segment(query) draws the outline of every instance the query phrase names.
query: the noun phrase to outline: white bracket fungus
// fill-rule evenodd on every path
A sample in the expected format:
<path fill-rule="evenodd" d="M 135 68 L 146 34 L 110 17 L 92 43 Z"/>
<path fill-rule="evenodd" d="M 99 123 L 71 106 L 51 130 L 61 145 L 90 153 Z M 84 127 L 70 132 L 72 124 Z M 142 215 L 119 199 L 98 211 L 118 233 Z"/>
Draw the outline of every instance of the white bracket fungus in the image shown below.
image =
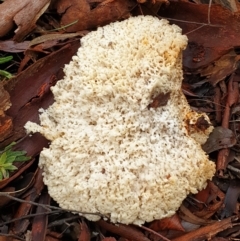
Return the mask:
<path fill-rule="evenodd" d="M 44 181 L 48 188 L 50 194 L 63 208 L 95 213 L 99 212 L 109 217 L 112 222 L 140 224 L 173 215 L 184 199 L 190 193 L 194 193 L 205 187 L 207 179 L 211 179 L 215 171 L 215 166 L 201 148 L 212 129 L 208 117 L 204 114 L 192 112 L 181 90 L 182 74 L 182 51 L 187 43 L 187 37 L 181 34 L 181 29 L 175 25 L 170 25 L 166 20 L 162 20 L 149 16 L 139 16 L 130 18 L 124 21 L 113 23 L 90 33 L 81 39 L 81 46 L 71 62 L 65 66 L 65 77 L 52 88 L 55 100 L 54 104 L 40 114 L 41 126 L 30 122 L 26 124 L 26 130 L 34 132 L 40 132 L 51 141 L 50 147 L 43 150 L 40 156 L 40 166 L 43 170 Z M 97 220 L 101 217 L 93 215 L 84 215 L 91 220 Z"/>

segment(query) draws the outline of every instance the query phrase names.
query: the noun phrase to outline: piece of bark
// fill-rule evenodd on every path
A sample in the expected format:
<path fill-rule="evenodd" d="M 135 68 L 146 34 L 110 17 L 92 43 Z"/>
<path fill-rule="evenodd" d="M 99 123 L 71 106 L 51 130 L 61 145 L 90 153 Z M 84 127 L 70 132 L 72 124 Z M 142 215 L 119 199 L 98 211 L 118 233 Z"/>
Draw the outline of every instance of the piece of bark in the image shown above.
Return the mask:
<path fill-rule="evenodd" d="M 214 222 L 214 223 L 209 225 L 195 230 L 176 238 L 172 239 L 172 241 L 194 241 L 207 240 L 211 240 L 216 234 L 233 226 L 232 222 L 235 221 L 233 217 L 222 220 Z"/>
<path fill-rule="evenodd" d="M 21 203 L 14 217 L 15 218 L 21 218 L 21 217 L 29 214 L 33 208 L 35 206 L 32 204 L 27 202 L 29 201 L 33 202 L 34 201 L 39 197 L 44 187 L 44 185 L 42 179 L 42 173 L 41 173 L 38 168 L 36 171 L 36 175 L 35 182 L 32 188 L 28 190 L 28 191 L 25 195 L 24 199 L 26 202 Z M 19 220 L 14 222 L 13 229 L 12 229 L 15 234 L 17 234 L 24 233 L 28 227 L 28 226 L 30 223 L 29 219 L 22 219 L 24 220 Z M 43 210 L 47 211 L 47 207 Z"/>
<path fill-rule="evenodd" d="M 228 85 L 228 92 L 227 99 L 226 103 L 223 117 L 222 122 L 222 127 L 227 128 L 229 127 L 229 123 L 231 112 L 231 107 L 238 102 L 239 98 L 239 89 L 237 79 L 238 75 L 232 74 L 229 80 Z M 223 172 L 226 168 L 229 162 L 229 156 L 230 150 L 226 148 L 223 148 L 223 149 L 219 151 L 217 161 L 217 165 L 216 163 L 218 175 L 222 176 L 223 174 Z"/>
<path fill-rule="evenodd" d="M 4 140 L 11 132 L 13 128 L 12 119 L 11 117 L 7 116 L 5 112 L 10 108 L 11 104 L 10 97 L 9 93 L 5 90 L 4 86 L 4 82 L 0 82 L 0 142 Z"/>
<path fill-rule="evenodd" d="M 44 241 L 46 236 L 48 220 L 48 215 L 46 214 L 38 215 L 47 211 L 46 210 L 46 209 L 41 206 L 38 206 L 36 210 L 36 215 L 33 220 L 32 227 L 32 240 L 37 241 Z M 50 200 L 51 199 L 48 193 L 46 192 L 45 192 L 40 196 L 39 203 L 40 204 L 50 205 Z"/>
<path fill-rule="evenodd" d="M 36 22 L 38 19 L 44 12 L 48 7 L 50 3 L 50 0 L 35 1 L 27 0 L 20 0 L 22 1 L 14 0 L 5 0 L 0 6 L 1 17 L 0 26 L 0 37 L 2 37 L 8 33 L 14 26 L 15 23 L 18 27 L 15 32 L 14 40 L 19 42 L 29 33 L 36 27 Z"/>

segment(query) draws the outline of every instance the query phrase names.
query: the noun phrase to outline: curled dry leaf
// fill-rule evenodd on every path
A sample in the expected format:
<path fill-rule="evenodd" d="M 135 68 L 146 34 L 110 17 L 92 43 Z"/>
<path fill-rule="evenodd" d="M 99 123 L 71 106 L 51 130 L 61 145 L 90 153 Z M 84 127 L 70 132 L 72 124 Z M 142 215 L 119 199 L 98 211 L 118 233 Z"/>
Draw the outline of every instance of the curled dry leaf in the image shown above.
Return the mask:
<path fill-rule="evenodd" d="M 199 200 L 201 203 L 196 204 L 198 208 L 198 210 L 193 212 L 195 213 L 194 214 L 199 217 L 206 219 L 206 218 L 210 218 L 214 213 L 218 211 L 220 207 L 222 207 L 224 200 L 225 195 L 213 182 L 209 181 L 207 187 L 203 190 L 199 192 L 195 195 L 195 199 Z"/>
<path fill-rule="evenodd" d="M 102 2 L 98 4 L 95 8 L 91 9 L 91 6 L 87 0 L 74 0 L 70 1 L 66 0 L 57 1 L 57 5 L 56 5 L 58 13 L 62 14 L 61 25 L 64 26 L 69 26 L 65 28 L 67 32 L 73 32 L 90 29 L 94 28 L 98 26 L 102 26 L 120 19 L 123 19 L 129 17 L 129 10 L 133 4 L 130 0 L 110 0 L 112 1 L 107 0 Z"/>
<path fill-rule="evenodd" d="M 174 216 L 168 218 L 164 218 L 160 220 L 156 220 L 152 222 L 149 226 L 149 228 L 157 232 L 163 230 L 169 230 L 169 229 L 173 230 L 184 231 L 184 229 L 181 223 L 179 216 L 176 214 L 172 215 Z"/>
<path fill-rule="evenodd" d="M 201 76 L 209 76 L 208 80 L 211 84 L 215 86 L 217 83 L 224 79 L 235 71 L 237 67 L 237 63 L 240 58 L 240 56 L 236 54 L 234 50 L 231 50 L 231 51 L 224 55 L 219 59 L 215 61 L 208 65 L 205 69 L 201 69 L 201 73 L 200 71 Z"/>
<path fill-rule="evenodd" d="M 18 27 L 15 31 L 16 34 L 14 38 L 15 41 L 20 41 L 29 33 L 35 28 L 35 24 L 38 19 L 43 13 L 46 10 L 50 3 L 50 0 L 35 1 L 27 0 L 17 1 L 19 0 L 7 0 L 9 1 L 4 1 L 0 6 L 1 17 L 0 26 L 0 37 L 4 36 L 5 35 L 14 27 L 14 22 Z"/>
<path fill-rule="evenodd" d="M 207 153 L 210 153 L 217 150 L 224 148 L 231 147 L 236 144 L 236 139 L 234 134 L 232 130 L 219 126 L 219 127 L 214 128 L 213 132 L 209 135 L 209 137 L 207 141 L 204 145 L 202 145 L 203 150 Z"/>
<path fill-rule="evenodd" d="M 196 224 L 199 225 L 205 225 L 213 223 L 215 221 L 205 219 L 197 216 L 191 211 L 183 204 L 182 204 L 180 208 L 180 210 L 179 214 L 180 218 L 190 223 Z"/>

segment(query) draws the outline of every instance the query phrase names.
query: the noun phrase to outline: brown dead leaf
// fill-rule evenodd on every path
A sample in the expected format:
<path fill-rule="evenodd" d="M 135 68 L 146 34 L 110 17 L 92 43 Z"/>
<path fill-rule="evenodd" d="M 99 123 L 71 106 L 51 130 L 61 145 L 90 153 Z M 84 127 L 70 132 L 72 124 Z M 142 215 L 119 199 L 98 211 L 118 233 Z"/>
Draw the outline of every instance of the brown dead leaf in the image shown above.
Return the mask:
<path fill-rule="evenodd" d="M 80 225 L 80 234 L 78 238 L 78 241 L 90 241 L 91 237 L 91 235 L 89 229 L 87 225 L 83 220 L 82 223 L 78 224 Z M 110 239 L 109 241 L 111 241 Z"/>
<path fill-rule="evenodd" d="M 26 41 L 19 43 L 16 42 L 12 40 L 7 40 L 5 41 L 0 41 L 0 50 L 2 51 L 16 53 L 23 52 L 28 48 L 29 44 L 30 41 Z"/>
<path fill-rule="evenodd" d="M 35 1 L 27 0 L 20 0 L 22 1 L 14 0 L 8 0 L 0 4 L 1 19 L 0 24 L 0 37 L 4 36 L 5 35 L 14 27 L 14 22 L 18 27 L 15 31 L 16 35 L 15 33 L 14 40 L 16 41 L 20 41 L 29 33 L 35 28 L 35 24 L 38 19 L 48 7 L 50 3 L 50 0 Z"/>
<path fill-rule="evenodd" d="M 101 240 L 102 241 L 118 241 L 113 237 L 106 237 Z"/>
<path fill-rule="evenodd" d="M 226 170 L 227 166 L 232 159 L 230 155 L 230 149 L 228 148 L 224 148 L 220 150 L 219 149 L 216 165 L 216 171 L 219 176 L 223 176 L 224 171 Z"/>
<path fill-rule="evenodd" d="M 157 95 L 154 99 L 153 97 L 152 103 L 149 104 L 148 108 L 157 108 L 163 106 L 165 106 L 170 98 L 170 92 L 166 93 L 162 93 L 158 94 L 158 97 Z"/>
<path fill-rule="evenodd" d="M 239 61 L 240 57 L 240 56 L 236 54 L 234 50 L 231 50 L 230 52 L 224 55 L 217 60 L 208 65 L 208 66 L 200 71 L 201 76 L 207 76 L 209 77 L 208 80 L 211 84 L 215 86 L 217 83 L 224 79 L 235 71 L 237 67 L 237 62 Z"/>
<path fill-rule="evenodd" d="M 176 214 L 175 213 L 172 217 L 166 218 L 160 220 L 156 220 L 152 222 L 149 226 L 149 228 L 157 232 L 164 230 L 169 230 L 169 229 L 173 230 L 184 231 L 184 229 L 181 223 L 179 216 Z"/>
<path fill-rule="evenodd" d="M 233 214 L 238 212 L 237 208 L 238 202 L 238 198 L 240 194 L 240 181 L 236 179 L 235 180 L 231 180 L 225 198 L 224 202 L 225 206 L 221 214 L 221 218 L 229 217 L 233 215 Z"/>
<path fill-rule="evenodd" d="M 130 16 L 129 12 L 129 8 L 132 6 L 132 2 L 129 0 L 110 0 L 112 1 L 107 0 L 103 1 L 96 6 L 92 10 L 88 0 L 74 0 L 70 1 L 66 0 L 57 1 L 57 5 L 56 5 L 58 13 L 62 14 L 61 26 L 72 25 L 65 28 L 66 32 L 73 32 L 95 28 L 98 26 L 102 26 L 115 21 L 126 18 Z"/>
<path fill-rule="evenodd" d="M 197 216 L 205 219 L 209 218 L 221 208 L 223 204 L 225 195 L 213 182 L 209 181 L 207 187 L 201 191 L 199 191 L 194 197 L 201 203 L 197 203 L 197 209 L 199 210 L 192 212 Z"/>
<path fill-rule="evenodd" d="M 208 24 L 208 4 L 196 4 L 188 2 L 178 1 L 173 1 L 167 6 L 162 6 L 158 14 L 163 17 L 170 18 L 172 23 L 179 25 L 183 29 L 183 33 L 186 34 L 189 40 L 189 44 L 184 53 L 183 63 L 186 68 L 193 70 L 207 66 L 214 61 L 218 59 L 236 46 L 240 46 L 240 26 L 239 24 L 240 18 L 239 14 L 234 15 L 228 10 L 219 5 L 211 5 L 210 24 Z"/>
<path fill-rule="evenodd" d="M 213 223 L 215 221 L 211 220 L 205 219 L 197 216 L 191 211 L 183 204 L 181 205 L 179 210 L 180 210 L 179 214 L 180 218 L 190 223 L 196 224 L 199 225 L 205 225 Z"/>
<path fill-rule="evenodd" d="M 136 241 L 150 241 L 142 232 L 135 227 L 134 226 L 121 224 L 115 225 L 107 222 L 103 220 L 100 220 L 96 222 L 100 227 L 112 233 L 116 234 L 129 240 Z"/>
<path fill-rule="evenodd" d="M 55 82 L 63 76 L 62 67 L 71 60 L 72 56 L 75 54 L 79 46 L 79 41 L 75 41 L 69 44 L 68 44 L 57 51 L 39 60 L 33 64 L 14 78 L 11 79 L 5 87 L 8 91 L 10 93 L 12 105 L 10 109 L 6 113 L 12 118 L 13 122 L 13 131 L 9 134 L 7 139 L 0 143 L 0 148 L 4 147 L 13 141 L 26 136 L 24 128 L 25 123 L 29 120 L 36 122 L 39 120 L 39 113 L 38 112 L 39 108 L 47 108 L 53 102 L 53 98 L 50 89 L 51 86 L 55 84 Z M 27 91 L 25 90 L 27 85 Z M 35 144 L 32 146 L 36 146 L 36 142 Z"/>
<path fill-rule="evenodd" d="M 219 126 L 215 128 L 214 129 L 209 136 L 208 140 L 207 141 L 204 145 L 202 145 L 203 150 L 207 153 L 210 153 L 217 150 L 224 148 L 231 147 L 236 144 L 236 139 L 234 134 L 232 130 Z"/>

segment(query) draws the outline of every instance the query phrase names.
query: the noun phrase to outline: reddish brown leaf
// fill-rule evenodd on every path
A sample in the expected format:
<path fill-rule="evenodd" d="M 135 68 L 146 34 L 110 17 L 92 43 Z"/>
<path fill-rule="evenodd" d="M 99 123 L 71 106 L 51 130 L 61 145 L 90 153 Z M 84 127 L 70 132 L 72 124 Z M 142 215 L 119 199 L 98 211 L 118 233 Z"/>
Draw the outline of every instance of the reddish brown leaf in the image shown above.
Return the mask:
<path fill-rule="evenodd" d="M 49 235 L 46 235 L 45 241 L 59 241 L 63 239 L 53 237 Z"/>
<path fill-rule="evenodd" d="M 219 150 L 217 159 L 216 168 L 217 172 L 219 176 L 223 176 L 223 173 L 227 166 L 229 162 L 229 157 L 230 149 L 226 148 L 222 148 L 224 149 Z"/>
<path fill-rule="evenodd" d="M 73 0 L 70 2 L 66 0 L 57 1 L 57 7 L 58 13 L 63 14 L 61 21 L 62 26 L 71 25 L 65 28 L 67 32 L 73 32 L 90 29 L 94 28 L 98 26 L 102 26 L 114 21 L 125 18 L 129 16 L 129 7 L 132 7 L 131 1 L 127 0 L 110 0 L 112 1 L 107 0 L 103 1 L 96 6 L 92 10 L 88 1 L 84 0 Z"/>
<path fill-rule="evenodd" d="M 88 227 L 84 221 L 83 220 L 81 224 L 80 222 L 80 234 L 78 240 L 79 241 L 90 241 L 91 237 L 91 235 Z M 105 240 L 108 241 L 114 241 L 112 240 Z"/>
<path fill-rule="evenodd" d="M 42 107 L 42 108 L 46 108 L 53 103 L 53 98 L 49 87 L 56 83 L 56 79 L 62 78 L 63 74 L 62 69 L 64 65 L 70 61 L 72 57 L 76 52 L 79 46 L 79 41 L 68 44 L 59 50 L 41 59 L 22 72 L 17 76 L 10 81 L 6 87 L 10 94 L 11 98 L 12 106 L 7 112 L 9 116 L 13 119 L 13 131 L 9 134 L 9 138 L 4 141 L 0 143 L 0 148 L 5 146 L 11 142 L 20 138 L 26 135 L 24 127 L 25 123 L 29 120 L 36 122 L 40 121 L 39 120 L 39 116 L 38 109 Z M 27 85 L 27 91 L 25 90 Z"/>
<path fill-rule="evenodd" d="M 113 237 L 106 237 L 101 240 L 102 241 L 115 241 L 117 240 Z"/>
<path fill-rule="evenodd" d="M 129 240 L 136 241 L 150 241 L 144 234 L 135 227 L 129 225 L 119 224 L 115 225 L 107 222 L 103 220 L 97 221 L 97 223 L 101 228 L 102 228 L 113 233 L 125 238 Z"/>
<path fill-rule="evenodd" d="M 158 13 L 159 15 L 167 18 L 176 19 L 176 21 L 170 21 L 178 25 L 183 29 L 183 33 L 188 35 L 189 40 L 189 44 L 184 54 L 183 63 L 184 61 L 184 66 L 190 69 L 197 69 L 208 65 L 219 58 L 225 53 L 226 53 L 235 46 L 240 46 L 240 29 L 239 20 L 240 16 L 232 14 L 230 11 L 217 4 L 211 5 L 210 20 L 211 24 L 208 24 L 208 4 L 196 4 L 184 1 L 174 1 L 170 4 L 162 7 Z"/>
<path fill-rule="evenodd" d="M 209 181 L 207 187 L 195 195 L 195 199 L 199 200 L 202 203 L 197 203 L 196 205 L 198 206 L 198 210 L 193 212 L 197 217 L 202 217 L 200 218 L 208 219 L 209 218 L 221 208 L 223 204 L 225 195 L 213 182 Z"/>
<path fill-rule="evenodd" d="M 179 210 L 180 210 L 179 214 L 180 218 L 181 218 L 186 221 L 194 224 L 201 225 L 205 225 L 213 223 L 213 221 L 212 220 L 208 220 L 203 218 L 201 218 L 197 216 L 186 207 L 185 207 L 184 204 L 181 205 Z"/>
<path fill-rule="evenodd" d="M 173 230 L 184 231 L 184 229 L 181 224 L 181 222 L 178 215 L 176 214 L 175 213 L 172 217 L 166 218 L 160 220 L 156 220 L 151 223 L 149 227 L 151 229 L 157 232 L 160 231 L 165 230 L 169 230 L 169 229 Z"/>
<path fill-rule="evenodd" d="M 165 106 L 170 98 L 170 92 L 166 93 L 161 93 L 153 99 L 151 104 L 149 104 L 148 108 L 157 108 L 163 106 Z"/>

